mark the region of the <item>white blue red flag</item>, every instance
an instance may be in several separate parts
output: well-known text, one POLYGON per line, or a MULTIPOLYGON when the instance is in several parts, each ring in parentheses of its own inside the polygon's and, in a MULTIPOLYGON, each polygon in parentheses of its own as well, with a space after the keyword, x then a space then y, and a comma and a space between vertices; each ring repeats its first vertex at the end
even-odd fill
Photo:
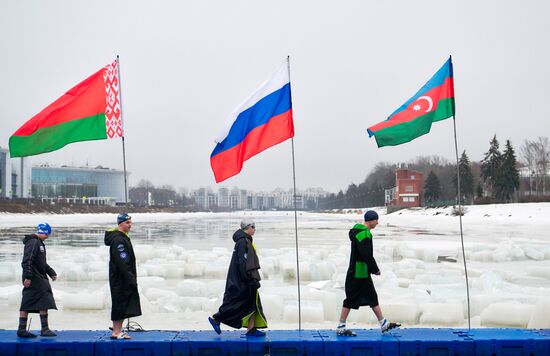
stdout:
POLYGON ((239 173, 242 169, 244 161, 258 154, 268 148, 284 141, 294 136, 289 69, 286 61, 276 73, 266 81, 248 98, 229 115, 223 128, 216 140, 217 144, 212 153, 210 159, 211 166, 217 183, 221 182, 239 173))

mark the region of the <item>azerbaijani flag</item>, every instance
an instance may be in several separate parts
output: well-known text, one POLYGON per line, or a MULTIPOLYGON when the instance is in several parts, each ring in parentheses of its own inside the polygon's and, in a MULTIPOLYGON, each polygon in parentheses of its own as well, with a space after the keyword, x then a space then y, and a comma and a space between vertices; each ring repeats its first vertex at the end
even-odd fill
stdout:
POLYGON ((123 133, 119 95, 118 61, 115 60, 74 87, 33 117, 17 130, 9 139, 10 157, 24 157, 54 151, 74 142, 122 137, 123 133))
POLYGON ((229 115, 223 128, 216 140, 217 144, 212 153, 210 159, 211 166, 217 183, 221 182, 239 173, 242 169, 244 161, 258 154, 268 148, 284 141, 294 136, 291 96, 290 79, 287 61, 285 62, 275 74, 267 80, 248 98, 229 115))
POLYGON ((453 72, 451 57, 437 72, 417 93, 394 112, 386 120, 368 128, 369 137, 375 136, 378 147, 399 145, 410 141, 429 132, 431 128, 432 122, 443 120, 453 116, 455 112, 453 72))

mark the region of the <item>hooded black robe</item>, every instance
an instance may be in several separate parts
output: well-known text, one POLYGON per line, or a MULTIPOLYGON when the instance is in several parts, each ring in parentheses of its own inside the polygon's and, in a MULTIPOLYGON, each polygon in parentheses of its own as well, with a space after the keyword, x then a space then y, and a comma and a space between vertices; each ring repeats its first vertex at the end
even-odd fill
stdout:
POLYGON ((213 315, 215 320, 234 328, 246 327, 250 316, 255 312, 255 322, 254 324, 256 328, 267 328, 267 322, 262 307, 258 289, 260 286, 260 276, 258 271, 260 267, 257 255, 252 243, 252 237, 239 229, 234 233, 233 238, 235 245, 227 276, 225 291, 222 304, 219 309, 219 312, 213 315))
POLYGON ((23 270, 22 276, 22 280, 27 279, 31 280, 30 286, 23 289, 20 310, 32 313, 37 313, 41 310, 57 309, 48 277, 56 276, 56 272, 47 264, 46 255, 46 249, 43 241, 39 239, 37 235, 33 234, 31 235, 26 235, 23 240, 24 246, 24 254, 21 265, 23 270))
POLYGON ((105 245, 110 247, 109 276, 109 280, 112 303, 111 321, 120 320, 141 315, 141 309, 137 283, 136 259, 130 239, 127 235, 115 228, 105 232, 105 245))
POLYGON ((351 248, 350 261, 346 276, 345 287, 346 298, 343 303, 343 306, 352 309, 357 309, 361 306, 367 305, 373 307, 378 305, 378 297, 372 279, 370 275, 378 273, 379 269, 373 255, 373 250, 372 235, 369 229, 365 226, 361 224, 356 224, 349 232, 349 237, 351 241, 351 248))

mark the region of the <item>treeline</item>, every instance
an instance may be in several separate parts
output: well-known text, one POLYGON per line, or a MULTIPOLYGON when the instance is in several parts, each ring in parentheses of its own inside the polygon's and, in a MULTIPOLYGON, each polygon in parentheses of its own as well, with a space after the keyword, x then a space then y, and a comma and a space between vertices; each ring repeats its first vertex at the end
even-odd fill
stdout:
MULTIPOLYGON (((488 150, 480 162, 472 162, 465 151, 460 155, 458 168, 460 179, 462 202, 469 204, 478 203, 492 203, 518 201, 549 200, 546 191, 548 184, 548 173, 550 157, 550 146, 548 138, 540 137, 535 140, 525 140, 520 149, 522 161, 518 162, 512 143, 507 139, 503 152, 500 150, 496 134, 490 142, 488 150), (523 167, 529 168, 529 194, 523 192, 528 198, 519 199, 518 192, 521 184, 519 170, 523 167), (532 199, 536 195, 539 199, 532 199)), ((418 157, 402 165, 380 161, 367 176, 364 181, 358 184, 352 183, 347 188, 319 200, 319 209, 360 208, 370 206, 383 206, 385 202, 385 190, 395 187, 395 171, 399 168, 415 170, 421 172, 424 178, 423 206, 455 204, 457 199, 457 166, 444 158, 435 155, 418 157)))
MULTIPOLYGON (((444 184, 456 181, 456 165, 452 164, 447 160, 439 156, 434 155, 432 156, 420 156, 404 164, 398 164, 386 162, 379 162, 367 176, 363 182, 359 184, 351 183, 345 191, 341 190, 336 194, 332 194, 319 200, 319 209, 328 209, 357 208, 372 206, 385 206, 385 190, 393 188, 396 184, 395 177, 395 171, 399 168, 415 170, 423 174, 425 182, 424 186, 425 200, 427 197, 432 201, 454 201, 456 197, 456 190, 452 184, 444 184)), ((470 172, 480 171, 478 164, 474 163, 468 165, 470 172)), ((464 152, 463 156, 467 157, 464 152)))
MULTIPOLYGON (((460 156, 458 168, 461 187, 461 201, 466 204, 481 204, 520 201, 550 201, 548 190, 550 186, 550 140, 546 137, 539 137, 534 140, 525 140, 519 148, 519 159, 510 140, 507 139, 502 152, 496 134, 490 141, 488 150, 480 162, 471 161, 465 150, 460 156)), ((419 171, 423 174, 424 180, 422 206, 452 205, 456 203, 457 193, 457 167, 455 163, 436 155, 421 156, 403 164, 379 162, 360 184, 352 183, 344 190, 319 198, 317 204, 307 204, 307 208, 323 210, 349 208, 360 208, 385 205, 385 190, 395 187, 395 172, 398 167, 419 171)), ((154 186, 149 180, 141 180, 137 186, 129 188, 129 199, 134 206, 145 206, 194 208, 194 201, 183 191, 177 192, 171 185, 154 186)))
POLYGON ((133 206, 149 206, 172 207, 188 207, 192 205, 192 200, 183 192, 177 192, 171 185, 164 185, 156 187, 148 180, 142 179, 138 183, 136 187, 129 187, 129 199, 133 206))

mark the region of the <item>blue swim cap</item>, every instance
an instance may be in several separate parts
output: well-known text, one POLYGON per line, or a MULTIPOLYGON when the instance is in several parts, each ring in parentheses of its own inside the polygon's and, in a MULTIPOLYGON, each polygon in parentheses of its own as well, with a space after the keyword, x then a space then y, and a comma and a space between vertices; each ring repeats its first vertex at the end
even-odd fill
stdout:
POLYGON ((121 224, 121 223, 131 219, 131 218, 128 214, 123 212, 124 213, 120 213, 117 218, 117 224, 121 224))
POLYGON ((51 227, 48 223, 41 223, 39 224, 38 224, 36 233, 39 234, 43 234, 50 235, 52 230, 51 227))

